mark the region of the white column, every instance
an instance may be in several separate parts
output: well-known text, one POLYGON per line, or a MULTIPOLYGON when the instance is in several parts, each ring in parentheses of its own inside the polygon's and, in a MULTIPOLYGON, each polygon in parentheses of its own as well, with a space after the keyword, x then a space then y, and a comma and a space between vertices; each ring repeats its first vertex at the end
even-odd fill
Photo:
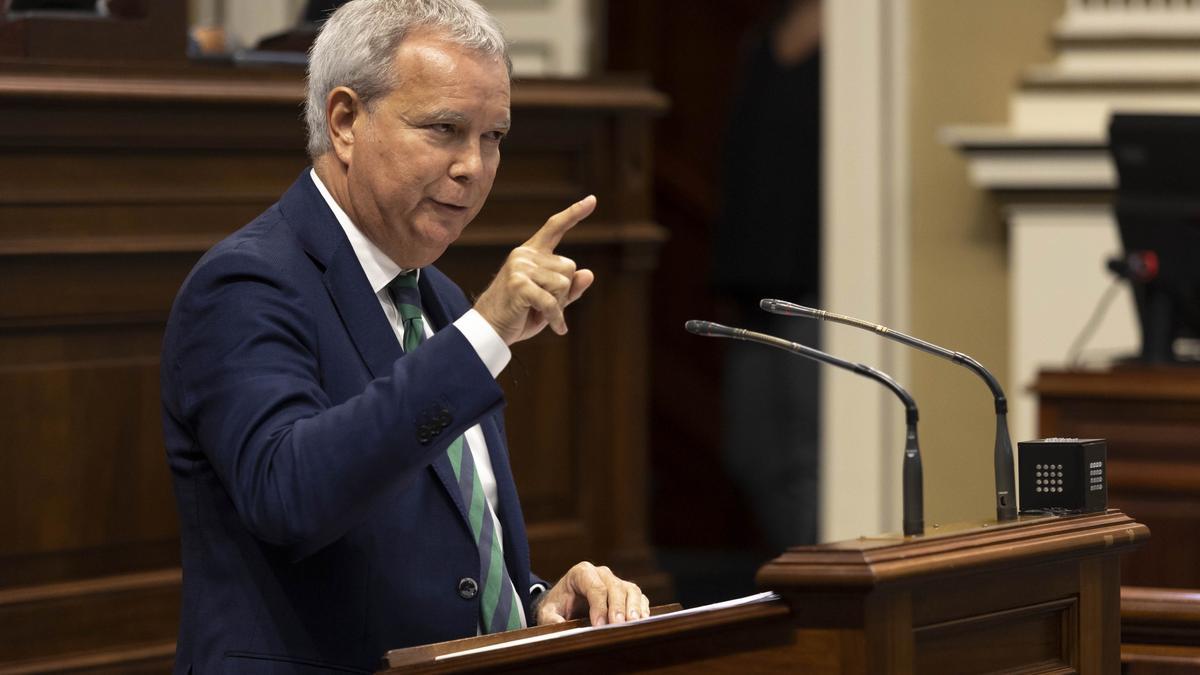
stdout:
POLYGON ((515 75, 526 77, 584 77, 591 69, 592 39, 592 0, 479 0, 500 21, 512 45, 510 51, 515 75))
MULTIPOLYGON (((908 293, 907 154, 907 0, 825 2, 823 119, 824 125, 823 305, 830 310, 883 322, 903 331, 907 322, 908 293)), ((904 425, 902 410, 894 395, 873 382, 842 371, 826 370, 823 375, 821 539, 829 541, 898 530, 901 519, 899 480, 904 425)), ((869 333, 839 326, 827 326, 822 339, 826 349, 840 357, 878 367, 903 382, 907 379, 907 356, 901 347, 869 333)))
POLYGON ((224 3, 225 28, 233 46, 243 48, 251 48, 262 38, 270 34, 285 30, 296 25, 304 7, 304 0, 254 0, 250 2, 234 0, 218 0, 224 3))

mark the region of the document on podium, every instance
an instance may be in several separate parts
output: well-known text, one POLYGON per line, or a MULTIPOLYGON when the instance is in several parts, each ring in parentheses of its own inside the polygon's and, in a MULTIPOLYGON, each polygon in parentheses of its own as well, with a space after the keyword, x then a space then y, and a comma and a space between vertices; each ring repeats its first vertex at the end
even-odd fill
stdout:
POLYGON ((749 596, 681 610, 618 624, 608 624, 601 626, 588 626, 576 628, 469 649, 436 656, 435 660, 440 661, 474 654, 501 650, 528 644, 544 642, 595 631, 618 630, 644 624, 670 620, 684 616, 707 613, 734 607, 774 601, 781 597, 771 590, 749 596))

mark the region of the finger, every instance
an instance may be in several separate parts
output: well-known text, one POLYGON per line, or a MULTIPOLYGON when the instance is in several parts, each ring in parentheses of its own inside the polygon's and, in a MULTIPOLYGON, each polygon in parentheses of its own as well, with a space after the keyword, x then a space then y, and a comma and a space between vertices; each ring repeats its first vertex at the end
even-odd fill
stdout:
POLYGON ((559 255, 539 253, 539 261, 540 265, 559 273, 568 278, 572 278, 576 271, 577 266, 574 260, 568 257, 559 255))
POLYGON ((551 270, 542 268, 534 268, 527 273, 530 278, 536 285, 552 294, 561 306, 565 306, 569 293, 572 289, 572 278, 551 270))
POLYGON ((650 603, 648 598, 643 595, 641 599, 641 613, 642 619, 651 616, 650 609, 650 603))
POLYGON ((561 241, 564 235, 579 222, 592 213, 596 205, 596 199, 594 195, 590 195, 573 204, 566 209, 550 217, 546 222, 524 245, 547 253, 552 252, 561 241))
POLYGON ((566 277, 571 278, 574 274, 577 268, 575 261, 568 257, 542 251, 523 244, 512 251, 509 256, 510 262, 520 269, 545 268, 561 274, 566 277))
POLYGON ((635 584, 631 583, 627 583, 626 588, 626 618, 631 621, 642 618, 642 602, 644 598, 639 587, 635 584))
POLYGON ((573 274, 571 285, 564 306, 571 304, 575 301, 591 286, 595 279, 594 273, 591 270, 586 269, 577 271, 573 274))
POLYGON ((537 620, 537 625, 560 623, 566 621, 566 618, 562 615, 558 606, 556 603, 544 602, 539 609, 537 620))
POLYGON ((589 620, 594 627, 607 624, 608 606, 608 595, 604 584, 594 567, 589 566, 585 568, 579 568, 580 579, 577 588, 582 591, 587 600, 589 609, 589 620))
POLYGON ((520 290, 520 297, 527 306, 539 312, 543 318, 557 334, 562 335, 568 332, 562 308, 557 298, 549 292, 537 285, 533 280, 526 276, 525 281, 520 290))
POLYGON ((626 605, 628 597, 627 589, 625 583, 621 581, 614 576, 608 575, 607 583, 608 587, 609 621, 613 623, 624 623, 626 619, 626 605))

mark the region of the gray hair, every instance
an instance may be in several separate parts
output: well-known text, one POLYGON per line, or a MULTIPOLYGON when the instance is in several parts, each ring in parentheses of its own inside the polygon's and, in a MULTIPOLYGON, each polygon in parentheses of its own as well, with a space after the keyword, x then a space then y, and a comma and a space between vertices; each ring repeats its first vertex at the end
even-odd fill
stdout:
POLYGON ((308 132, 308 155, 314 160, 330 150, 326 101, 332 90, 342 85, 354 90, 369 109, 373 100, 391 92, 397 82, 391 67, 396 51, 405 37, 417 29, 431 29, 443 34, 448 41, 483 54, 503 57, 511 74, 508 45, 497 21, 474 0, 351 0, 334 12, 323 26, 309 53, 305 110, 305 120, 308 132))

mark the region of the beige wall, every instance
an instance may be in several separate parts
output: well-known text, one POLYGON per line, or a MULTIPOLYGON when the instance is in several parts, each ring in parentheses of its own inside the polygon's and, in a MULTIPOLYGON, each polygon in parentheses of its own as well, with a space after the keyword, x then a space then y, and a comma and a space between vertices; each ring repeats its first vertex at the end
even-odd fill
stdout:
MULTIPOLYGON (((1051 61, 1051 28, 1064 11, 1064 0, 912 0, 910 19, 910 113, 909 128, 911 204, 910 331, 915 335, 973 356, 995 373, 1011 396, 1014 383, 1008 382, 1008 319, 1007 238, 1004 224, 993 200, 968 184, 966 165, 956 151, 938 142, 938 129, 955 123, 1003 123, 1008 117, 1008 98, 1026 65, 1051 61)), ((926 524, 994 516, 991 453, 994 425, 990 398, 984 385, 966 370, 920 353, 910 357, 911 389, 921 408, 921 446, 925 458, 926 524)))

